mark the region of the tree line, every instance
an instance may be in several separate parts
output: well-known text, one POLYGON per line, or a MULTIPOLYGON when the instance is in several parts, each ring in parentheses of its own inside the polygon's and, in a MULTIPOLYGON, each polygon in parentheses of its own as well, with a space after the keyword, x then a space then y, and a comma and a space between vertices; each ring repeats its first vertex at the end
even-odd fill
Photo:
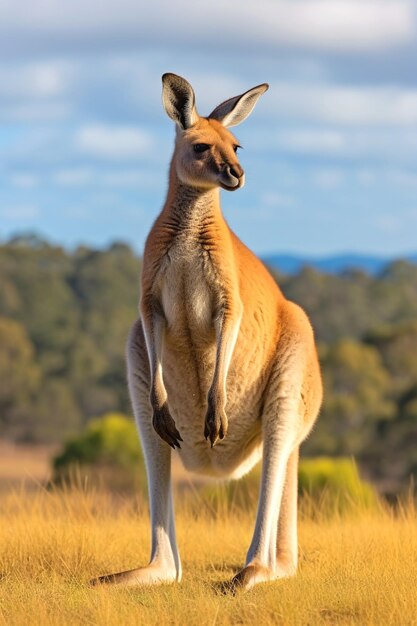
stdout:
MULTIPOLYGON (((0 246, 0 436, 20 441, 41 442, 59 441, 80 431, 91 418, 112 411, 130 412, 125 376, 124 351, 128 329, 137 316, 141 262, 126 244, 115 243, 103 251, 82 246, 71 252, 33 236, 16 237, 0 246)), ((317 426, 303 447, 305 455, 355 456, 366 475, 376 481, 384 491, 393 492, 406 485, 411 475, 417 475, 417 266, 397 260, 376 277, 357 270, 330 276, 308 267, 292 277, 273 273, 286 296, 301 305, 310 316, 317 339, 325 387, 325 399, 317 426)))

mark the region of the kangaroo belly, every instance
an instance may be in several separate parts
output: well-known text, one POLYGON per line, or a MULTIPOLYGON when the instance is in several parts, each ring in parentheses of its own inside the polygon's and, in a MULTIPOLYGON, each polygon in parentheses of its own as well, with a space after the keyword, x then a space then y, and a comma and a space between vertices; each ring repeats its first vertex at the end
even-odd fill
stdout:
POLYGON ((226 438, 218 442, 213 449, 204 437, 204 424, 207 407, 207 395, 213 378, 215 355, 215 346, 198 347, 190 345, 190 349, 185 352, 166 342, 164 350, 163 361, 164 380, 167 391, 169 408, 183 439, 179 453, 185 468, 191 471, 215 477, 239 478, 252 468, 255 463, 260 459, 262 446, 260 413, 263 387, 263 377, 253 371, 246 370, 242 372, 236 363, 232 362, 227 381, 227 400, 226 409, 229 425, 226 438), (248 382, 247 375, 251 376, 248 382))

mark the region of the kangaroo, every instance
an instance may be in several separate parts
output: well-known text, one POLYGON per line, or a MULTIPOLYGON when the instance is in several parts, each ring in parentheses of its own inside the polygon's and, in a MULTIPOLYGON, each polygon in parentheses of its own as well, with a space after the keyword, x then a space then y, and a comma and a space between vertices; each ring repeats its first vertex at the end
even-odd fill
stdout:
POLYGON ((147 238, 143 260, 140 317, 132 327, 127 346, 128 385, 146 461, 151 512, 152 540, 150 563, 145 567, 101 577, 94 582, 130 585, 146 585, 181 580, 181 565, 176 540, 171 485, 171 449, 177 449, 186 469, 217 477, 240 478, 263 457, 262 474, 256 523, 244 567, 233 577, 232 586, 249 589, 255 584, 295 574, 297 566, 297 479, 299 447, 313 426, 321 405, 322 384, 312 329, 304 310, 286 299, 262 262, 246 247, 227 225, 220 208, 220 188, 233 192, 244 185, 244 172, 237 158, 238 141, 228 129, 242 122, 252 111, 259 97, 269 88, 264 83, 218 105, 207 118, 198 116, 193 88, 186 80, 172 73, 163 74, 163 107, 176 126, 176 141, 169 174, 169 187, 166 201, 147 238))

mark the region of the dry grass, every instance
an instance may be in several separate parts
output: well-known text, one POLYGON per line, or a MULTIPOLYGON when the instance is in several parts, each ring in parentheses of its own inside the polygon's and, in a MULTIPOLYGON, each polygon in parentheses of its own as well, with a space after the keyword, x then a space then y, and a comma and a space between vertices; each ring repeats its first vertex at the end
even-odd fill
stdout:
POLYGON ((293 579, 260 585, 247 595, 222 595, 220 583, 230 578, 242 563, 250 539, 255 512, 212 510, 195 494, 191 499, 178 497, 177 527, 184 571, 183 582, 179 585, 168 585, 150 589, 90 588, 87 584, 89 578, 106 572, 135 567, 147 561, 149 546, 149 527, 145 501, 116 500, 107 494, 81 491, 47 492, 40 489, 37 493, 15 492, 4 497, 0 514, 0 623, 8 626, 33 624, 52 625, 85 625, 176 624, 180 625, 243 624, 321 625, 346 624, 400 625, 417 624, 417 513, 411 503, 395 513, 382 508, 370 512, 360 511, 343 518, 304 514, 300 524, 300 573, 293 579))

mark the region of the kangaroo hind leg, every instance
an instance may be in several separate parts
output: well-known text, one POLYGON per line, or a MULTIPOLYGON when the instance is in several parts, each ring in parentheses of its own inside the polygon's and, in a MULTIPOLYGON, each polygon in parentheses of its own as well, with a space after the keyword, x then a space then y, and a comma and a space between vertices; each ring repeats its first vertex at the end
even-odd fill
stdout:
POLYGON ((103 576, 91 581, 92 585, 103 584, 114 584, 127 586, 138 585, 148 585, 181 580, 181 566, 176 542, 171 481, 171 449, 167 442, 163 441, 154 430, 152 423, 152 409, 149 398, 150 384, 150 375, 148 359, 141 322, 137 321, 134 325, 130 334, 127 349, 128 373, 129 390, 144 452, 148 480, 152 533, 152 541, 150 561, 147 566, 103 576))
POLYGON ((263 463, 257 514, 255 527, 251 544, 247 554, 245 566, 232 580, 235 585, 247 590, 259 582, 271 580, 295 573, 297 558, 297 510, 296 501, 298 458, 298 449, 304 433, 304 405, 301 392, 304 378, 305 360, 302 354, 291 351, 291 359, 280 359, 273 371, 266 391, 262 418, 263 438, 263 463))

